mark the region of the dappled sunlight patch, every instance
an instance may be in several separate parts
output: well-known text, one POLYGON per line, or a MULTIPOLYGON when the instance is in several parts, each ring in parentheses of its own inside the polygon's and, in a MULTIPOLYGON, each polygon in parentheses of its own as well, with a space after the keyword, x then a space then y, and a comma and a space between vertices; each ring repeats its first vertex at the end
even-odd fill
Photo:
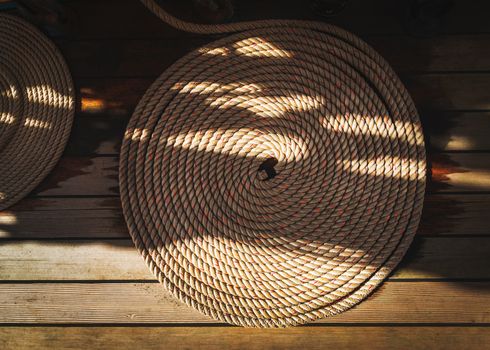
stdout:
POLYGON ((338 163, 342 165, 344 170, 347 171, 364 175, 399 178, 405 180, 415 181, 425 176, 425 161, 421 160, 409 159, 386 155, 387 156, 375 156, 370 159, 349 159, 339 160, 338 163))
MULTIPOLYGON (((449 140, 444 146, 446 150, 473 150, 478 147, 478 144, 477 140, 470 138, 471 137, 460 135, 454 134, 452 134, 449 140)), ((437 140, 437 134, 433 139, 437 140)))
POLYGON ((198 50, 201 53, 205 55, 218 56, 227 56, 230 54, 230 50, 228 48, 224 47, 217 47, 219 48, 210 49, 202 48, 198 50))
POLYGON ((251 37, 237 42, 232 45, 235 49, 235 53, 246 56, 251 57, 268 57, 287 58, 291 58, 294 56, 292 52, 282 49, 275 44, 261 37, 251 37))
MULTIPOLYGON (((9 227, 10 227, 14 226, 18 224, 18 220, 16 215, 12 213, 8 212, 0 212, 0 238, 9 238, 11 235, 9 227)), ((2 194, 0 191, 0 199, 2 198, 2 194)))
POLYGON ((242 83, 238 82, 228 83, 227 84, 210 81, 189 81, 187 82, 177 82, 172 86, 171 90, 177 90, 179 94, 213 94, 232 93, 236 95, 257 93, 263 90, 263 87, 261 85, 253 83, 242 83))
POLYGON ((357 136, 368 136, 386 138, 394 140, 402 140, 410 144, 420 146, 424 144, 423 136, 419 128, 410 121, 393 120, 388 116, 374 116, 355 114, 343 114, 345 115, 325 116, 320 118, 320 122, 323 127, 331 131, 349 134, 357 136), (414 129, 419 131, 416 137, 407 138, 405 134, 399 134, 403 131, 414 129))
MULTIPOLYGON (((283 134, 267 132, 258 128, 248 128, 247 127, 234 129, 228 128, 209 128, 205 130, 188 131, 169 135, 165 141, 167 147, 175 147, 179 149, 207 152, 224 155, 245 157, 250 158, 262 157, 263 158, 272 157, 276 158, 279 162, 291 162, 306 158, 310 155, 308 146, 305 141, 298 137, 291 136, 285 137, 283 134)), ((139 133, 140 137, 147 137, 146 133, 143 131, 139 133)))
POLYGON ((11 85, 9 85, 8 88, 0 90, 0 96, 1 96, 8 99, 17 99, 19 96, 19 94, 15 86, 11 85))
POLYGON ((14 123, 16 118, 12 114, 8 113, 0 113, 0 123, 5 124, 12 124, 14 123))
POLYGON ((468 190, 477 191, 486 191, 490 186, 490 172, 486 169, 472 169, 472 172, 459 172, 451 173, 446 175, 451 185, 452 186, 468 190))
POLYGON ((26 87, 26 97, 29 102, 32 102, 42 104, 49 106, 68 110, 73 108, 74 104, 74 101, 72 97, 63 94, 57 91, 53 87, 46 85, 35 85, 37 86, 26 87))
POLYGON ((292 94, 288 96, 275 96, 271 97, 267 96, 241 96, 225 95, 217 98, 211 97, 206 99, 210 107, 215 107, 219 109, 226 109, 235 106, 239 108, 245 109, 259 116, 277 118, 283 116, 285 112, 298 111, 306 111, 319 108, 321 104, 317 98, 302 94, 292 94))
POLYGON ((102 111, 106 109, 106 104, 104 100, 103 99, 86 97, 82 97, 81 102, 81 110, 85 112, 98 112, 102 111))
POLYGON ((0 225, 14 225, 18 223, 18 221, 16 215, 12 213, 6 212, 0 212, 0 225))
POLYGON ((24 124, 25 127, 32 127, 44 129, 51 129, 52 125, 51 122, 41 120, 32 118, 26 118, 24 124))
POLYGON ((127 139, 134 141, 138 141, 142 142, 147 140, 149 135, 149 131, 147 129, 139 128, 127 128, 124 138, 127 139))

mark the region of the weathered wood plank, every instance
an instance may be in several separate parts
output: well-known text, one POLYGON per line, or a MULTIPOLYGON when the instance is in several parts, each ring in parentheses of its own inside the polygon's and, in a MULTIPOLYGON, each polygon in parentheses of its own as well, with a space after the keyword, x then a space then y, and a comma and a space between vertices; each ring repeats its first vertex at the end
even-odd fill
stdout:
POLYGON ((457 153, 455 154, 435 154, 430 157, 430 164, 431 180, 429 184, 429 190, 433 192, 449 192, 453 191, 462 192, 489 191, 490 187, 490 159, 489 155, 484 153, 472 154, 473 153, 463 154, 457 153))
MULTIPOLYGON (((134 246, 130 239, 124 240, 68 240, 32 241, 0 241, 0 280, 27 280, 155 280, 134 246)), ((436 279, 490 279, 490 237, 453 238, 417 237, 400 265, 389 279, 421 279, 425 278, 436 279)))
POLYGON ((26 198, 7 210, 0 212, 0 238, 15 239, 58 239, 81 238, 128 238, 128 232, 123 216, 119 197, 85 198, 81 197, 69 198, 55 198, 26 198))
POLYGON ((397 349, 402 350, 433 349, 455 350, 460 349, 484 349, 490 342, 490 331, 488 327, 422 327, 418 326, 408 327, 387 326, 373 327, 354 326, 346 327, 339 326, 317 327, 299 327, 287 329, 249 329, 233 327, 60 327, 39 327, 0 327, 0 346, 5 350, 37 350, 94 348, 101 349, 132 349, 144 347, 149 350, 161 350, 163 343, 166 350, 189 349, 228 349, 232 350, 245 349, 253 350, 266 349, 302 349, 321 350, 330 348, 337 349, 364 349, 368 343, 370 348, 381 350, 397 349))
MULTIPOLYGON (((91 157, 63 157, 55 168, 32 194, 36 196, 64 196, 71 195, 88 196, 92 195, 105 196, 118 194, 118 158, 111 156, 93 156, 91 157)), ((455 154, 449 153, 432 155, 428 162, 431 173, 428 190, 435 193, 452 192, 477 192, 490 190, 490 165, 488 154, 482 153, 455 154)))
MULTIPOLYGON (((88 239, 119 238, 128 238, 128 233, 122 213, 120 201, 118 197, 85 198, 81 197, 67 198, 44 198, 27 198, 0 214, 0 238, 15 239, 59 239, 82 238, 88 239)), ((431 236, 444 235, 490 235, 490 230, 488 226, 488 216, 490 212, 490 195, 460 195, 446 194, 434 195, 428 194, 425 199, 423 214, 417 235, 431 236)))
MULTIPOLYGON (((124 77, 155 77, 159 75, 169 66, 187 53, 212 41, 213 38, 204 36, 195 38, 152 39, 135 39, 63 41, 59 42, 59 46, 65 58, 69 63, 72 74, 77 78, 124 77)), ((441 36, 427 38, 418 38, 403 36, 367 37, 363 38, 370 44, 391 64, 395 71, 399 73, 422 72, 455 72, 490 71, 490 34, 476 35, 441 36)), ((272 62, 278 58, 270 57, 272 62)))
MULTIPOLYGON (((83 1, 70 1, 68 5, 76 14, 77 24, 71 33, 71 37, 86 38, 142 37, 163 38, 174 37, 182 34, 163 23, 138 2, 129 0, 85 0, 83 1), (111 21, 106 20, 111 17, 111 21)), ((352 0, 341 14, 327 21, 359 34, 394 34, 406 33, 406 19, 408 12, 407 6, 409 2, 401 4, 388 0, 365 1, 359 0, 352 0)), ((279 1, 254 1, 234 2, 236 8, 232 21, 278 18, 312 19, 321 20, 311 9, 309 3, 299 2, 295 0, 279 1)), ((489 9, 487 0, 474 0, 470 2, 463 0, 454 0, 452 10, 442 19, 439 31, 443 33, 461 33, 490 32, 490 27, 486 15, 489 9)), ((187 15, 188 19, 199 20, 199 16, 192 11, 192 6, 187 3, 176 0, 170 2, 173 12, 180 15, 187 15)))
POLYGON ((65 155, 76 156, 101 155, 118 155, 120 150, 121 144, 126 127, 130 117, 129 115, 115 116, 104 115, 90 116, 80 114, 75 117, 70 137, 65 149, 65 155))
POLYGON ((490 151, 490 138, 487 136, 490 135, 490 112, 433 112, 422 112, 421 118, 423 127, 427 138, 427 143, 433 152, 444 151, 490 151))
POLYGON ((486 235, 490 234, 490 229, 488 225, 488 217, 490 213, 490 196, 486 195, 442 195, 433 195, 427 194, 425 198, 424 207, 422 217, 418 231, 418 235, 486 235))
POLYGON ((130 240, 121 240, 75 241, 65 240, 61 241, 15 242, 0 242, 0 280, 6 281, 11 280, 150 280, 154 281, 155 279, 130 240))
MULTIPOLYGON (((327 20, 330 23, 334 24, 358 34, 393 34, 406 32, 406 19, 409 10, 406 6, 411 3, 394 3, 388 0, 377 0, 373 1, 351 0, 343 12, 327 20)), ((452 9, 442 18, 439 33, 458 33, 489 32, 490 26, 486 18, 480 12, 488 7, 488 3, 481 0, 469 2, 462 0, 454 0, 452 9)), ((310 18, 307 12, 303 15, 301 11, 308 11, 307 3, 297 2, 292 0, 284 4, 281 0, 257 2, 247 1, 239 8, 240 14, 244 12, 243 17, 254 19, 258 16, 265 18, 297 18, 301 16, 305 18, 310 18)))
POLYGON ((39 212, 39 214, 52 212, 63 211, 67 216, 70 211, 78 212, 87 210, 91 211, 102 210, 108 210, 121 211, 121 205, 120 198, 116 197, 80 197, 66 198, 62 197, 44 198, 28 197, 23 199, 8 209, 1 212, 4 213, 14 212, 19 213, 31 213, 34 215, 39 212))
POLYGON ((457 74, 437 74, 402 76, 402 79, 415 102, 420 113, 430 113, 435 110, 453 111, 462 110, 490 110, 490 103, 488 97, 488 92, 490 89, 490 73, 478 73, 468 74, 457 74))
MULTIPOLYGON (((88 323, 92 324, 107 323, 212 323, 216 322, 181 303, 167 293, 161 285, 156 283, 50 283, 16 284, 2 283, 0 287, 0 323, 88 323)), ((348 323, 418 323, 485 324, 490 323, 490 282, 386 282, 369 298, 353 309, 337 316, 319 321, 317 323, 339 324, 348 323)))
POLYGON ((466 72, 477 71, 486 71, 490 69, 490 45, 488 45, 490 39, 490 35, 482 34, 475 35, 461 35, 437 36, 424 38, 407 36, 387 36, 365 37, 364 39, 380 53, 392 66, 397 73, 402 74, 408 72, 435 72, 462 71, 466 72), (478 57, 483 54, 486 57, 478 57))
POLYGON ((107 157, 99 157, 62 157, 56 167, 38 187, 32 194, 39 196, 52 195, 77 195, 81 196, 102 195, 118 195, 118 158, 113 156, 107 157))

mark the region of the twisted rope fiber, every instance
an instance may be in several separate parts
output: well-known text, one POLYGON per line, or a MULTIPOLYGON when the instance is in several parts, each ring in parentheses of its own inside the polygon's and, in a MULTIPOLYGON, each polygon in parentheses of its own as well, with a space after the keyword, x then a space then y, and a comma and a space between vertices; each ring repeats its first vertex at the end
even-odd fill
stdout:
POLYGON ((236 33, 222 38, 184 56, 164 72, 144 94, 129 123, 121 149, 120 184, 124 215, 136 246, 155 275, 174 296, 204 314, 233 324, 251 327, 282 327, 300 324, 340 313, 361 301, 389 274, 404 255, 415 233, 420 218, 425 187, 425 150, 420 122, 412 100, 391 68, 373 49, 352 34, 333 26, 316 22, 276 20, 210 26, 183 22, 167 14, 154 1, 144 0, 144 4, 167 23, 182 30, 198 33, 236 33))
POLYGON ((18 18, 0 13, 0 211, 17 202, 36 187, 55 165, 62 153, 70 133, 74 112, 74 92, 70 75, 65 62, 56 48, 45 36, 30 24, 18 18))

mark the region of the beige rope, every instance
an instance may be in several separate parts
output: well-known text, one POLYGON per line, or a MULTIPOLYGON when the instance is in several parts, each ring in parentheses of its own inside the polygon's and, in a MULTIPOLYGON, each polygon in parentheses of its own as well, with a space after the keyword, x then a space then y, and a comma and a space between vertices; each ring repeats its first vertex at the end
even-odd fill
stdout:
POLYGON ((63 59, 53 44, 35 28, 21 19, 0 13, 0 211, 18 201, 38 185, 54 166, 60 157, 70 133, 74 112, 74 92, 70 75, 63 59))
POLYGON ((260 327, 279 327, 300 324, 342 312, 365 298, 393 269, 405 253, 414 235, 420 218, 425 186, 425 152, 422 131, 414 104, 396 75, 381 57, 357 37, 331 25, 300 21, 265 21, 216 26, 189 24, 173 18, 151 1, 144 0, 145 4, 162 19, 177 28, 198 33, 239 31, 182 57, 156 80, 139 103, 128 125, 121 152, 120 183, 124 214, 133 240, 153 272, 169 291, 185 303, 214 318, 238 325, 260 327))

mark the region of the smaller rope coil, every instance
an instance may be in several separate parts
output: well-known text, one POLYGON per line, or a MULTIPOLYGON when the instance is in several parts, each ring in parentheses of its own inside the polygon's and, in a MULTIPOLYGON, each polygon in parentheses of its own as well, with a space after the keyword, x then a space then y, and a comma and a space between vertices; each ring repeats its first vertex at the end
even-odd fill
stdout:
POLYGON ((68 69, 61 55, 52 43, 34 27, 21 19, 0 13, 0 211, 15 203, 35 188, 54 166, 61 155, 69 136, 74 114, 74 89, 68 69))
POLYGON ((333 26, 314 22, 292 21, 265 21, 217 26, 193 25, 173 18, 151 1, 144 0, 146 5, 169 24, 185 30, 202 33, 238 31, 184 56, 162 74, 147 91, 134 112, 124 137, 120 163, 120 186, 124 215, 136 246, 153 272, 169 291, 183 302, 211 317, 234 324, 251 327, 281 327, 295 325, 338 314, 364 299, 393 269, 408 249, 420 219, 425 186, 425 147, 420 122, 411 98, 388 64, 369 46, 353 35, 333 26))

